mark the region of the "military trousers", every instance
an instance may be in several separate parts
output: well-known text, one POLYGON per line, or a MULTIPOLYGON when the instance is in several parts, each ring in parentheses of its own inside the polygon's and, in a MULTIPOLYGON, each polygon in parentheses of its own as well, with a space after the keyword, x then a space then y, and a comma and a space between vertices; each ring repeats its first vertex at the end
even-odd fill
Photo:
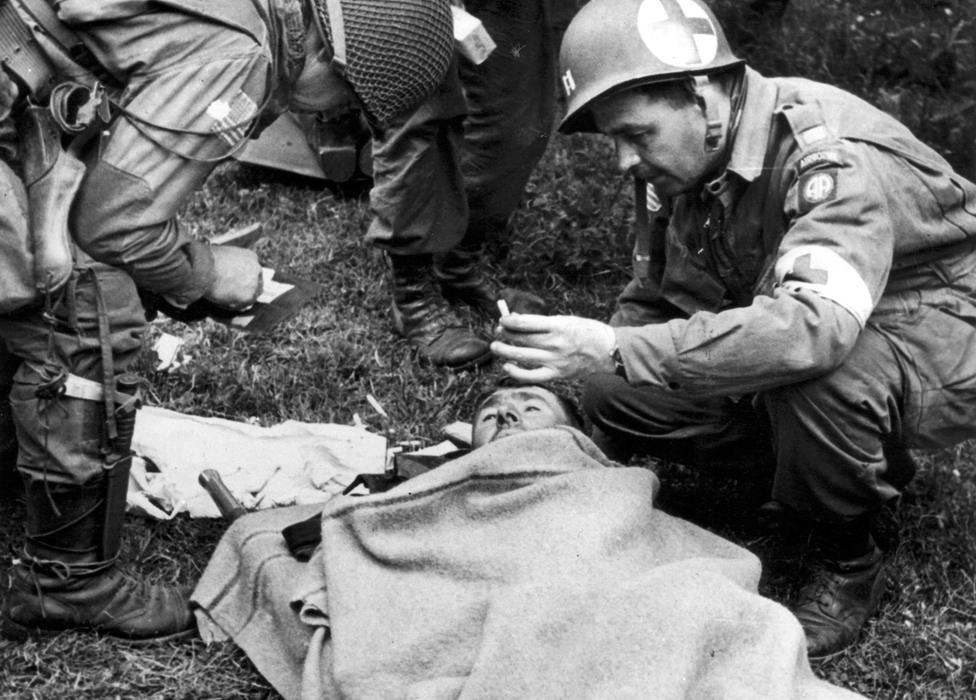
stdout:
POLYGON ((110 358, 109 374, 114 377, 127 371, 139 354, 146 325, 145 314, 132 279, 122 271, 96 262, 79 251, 69 283, 47 309, 33 308, 0 317, 0 335, 10 355, 19 359, 10 389, 9 404, 18 442, 17 469, 26 475, 55 482, 83 484, 101 477, 109 447, 104 401, 70 396, 63 391, 68 374, 102 385, 105 379, 105 359, 110 358))
POLYGON ((555 114, 557 49, 554 26, 554 8, 551 0, 469 0, 464 7, 481 19, 498 47, 483 64, 476 66, 462 59, 458 65, 467 111, 464 123, 464 150, 462 168, 469 209, 469 220, 465 243, 476 245, 501 232, 522 198, 526 184, 547 146, 555 114))
POLYGON ((467 10, 481 20, 497 46, 491 55, 477 66, 460 56, 437 91, 416 111, 389 128, 373 144, 374 184, 370 194, 371 208, 376 216, 366 233, 367 242, 397 256, 446 253, 461 244, 473 249, 502 233, 520 201, 531 174, 547 147, 555 113, 557 48, 552 0, 473 0, 464 4, 467 10))

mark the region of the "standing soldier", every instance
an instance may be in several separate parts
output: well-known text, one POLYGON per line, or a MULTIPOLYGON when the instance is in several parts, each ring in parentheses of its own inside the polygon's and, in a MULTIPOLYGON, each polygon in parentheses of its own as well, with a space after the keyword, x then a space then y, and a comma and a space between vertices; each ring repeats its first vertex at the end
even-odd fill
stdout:
MULTIPOLYGON (((347 102, 359 104, 379 131, 426 99, 443 80, 453 57, 453 34, 449 5, 429 0, 325 0, 305 4, 297 0, 157 0, 67 0, 57 3, 57 17, 46 0, 0 1, 0 106, 17 131, 2 143, 6 164, 0 164, 1 265, 0 339, 19 363, 9 395, 19 446, 17 466, 26 486, 26 543, 14 566, 3 609, 2 633, 21 638, 38 629, 90 628, 127 638, 159 638, 186 633, 193 625, 185 588, 151 584, 125 576, 117 565, 130 457, 129 445, 138 401, 136 381, 126 372, 141 348, 146 319, 140 296, 183 309, 202 299, 229 310, 247 309, 261 289, 261 267, 251 251, 210 245, 186 236, 173 219, 177 209, 219 162, 235 153, 249 136, 289 107, 319 111, 347 102)), ((402 185, 419 198, 428 183, 402 185)), ((382 186, 397 173, 380 172, 376 177, 382 186)))
POLYGON ((467 0, 465 9, 480 20, 497 48, 479 65, 461 55, 456 74, 444 85, 442 94, 411 116, 402 132, 392 131, 373 151, 374 173, 397 171, 398 177, 375 183, 370 200, 376 215, 367 232, 367 241, 387 251, 391 264, 394 327, 435 364, 458 368, 490 361, 488 342, 472 332, 453 309, 458 303, 471 306, 485 316, 497 317, 496 299, 504 295, 513 310, 541 310, 545 304, 534 295, 510 289, 501 290, 487 273, 484 254, 486 243, 501 237, 532 173, 547 145, 554 115, 556 92, 556 59, 555 16, 563 10, 552 0, 467 0), (430 183, 424 203, 431 217, 426 221, 403 203, 400 190, 411 178, 430 183), (405 161, 404 152, 417 130, 431 133, 429 152, 405 161))
POLYGON ((562 132, 597 131, 613 138, 620 169, 638 179, 635 279, 624 289, 610 324, 569 316, 506 315, 493 349, 516 379, 534 382, 585 375, 584 405, 603 447, 617 455, 640 451, 703 466, 738 453, 749 456, 766 430, 777 463, 772 498, 812 525, 815 564, 794 605, 813 657, 828 655, 852 643, 884 591, 883 556, 870 534, 874 516, 914 475, 908 448, 940 448, 976 436, 976 353, 961 350, 976 346, 976 188, 894 119, 845 91, 803 79, 762 77, 733 56, 711 11, 699 0, 591 0, 568 27, 560 59, 568 104, 562 132), (652 185, 661 201, 645 198, 644 182, 652 185))

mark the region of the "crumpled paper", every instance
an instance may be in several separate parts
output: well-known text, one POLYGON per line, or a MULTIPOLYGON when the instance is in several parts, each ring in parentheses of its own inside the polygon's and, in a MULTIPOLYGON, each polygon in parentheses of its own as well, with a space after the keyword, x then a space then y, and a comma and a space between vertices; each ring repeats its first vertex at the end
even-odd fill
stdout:
POLYGON ((154 518, 169 519, 184 511, 192 517, 219 517, 220 513, 210 496, 199 484, 198 476, 205 469, 213 469, 219 473, 230 491, 249 510, 279 506, 323 502, 343 489, 360 473, 382 473, 385 469, 386 439, 361 427, 333 424, 288 421, 269 427, 217 418, 193 416, 156 407, 143 407, 139 412, 132 444, 135 455, 129 480, 128 505, 154 518))

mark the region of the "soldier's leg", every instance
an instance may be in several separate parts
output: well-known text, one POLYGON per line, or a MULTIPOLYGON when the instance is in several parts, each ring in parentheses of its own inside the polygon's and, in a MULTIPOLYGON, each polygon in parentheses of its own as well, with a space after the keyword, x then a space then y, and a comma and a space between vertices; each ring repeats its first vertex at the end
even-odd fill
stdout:
POLYGON ((376 180, 369 197, 374 216, 366 236, 368 242, 384 251, 389 264, 392 318, 395 331, 419 350, 421 356, 435 365, 459 368, 485 363, 491 359, 487 341, 473 332, 444 299, 435 276, 434 256, 454 246, 463 234, 469 211, 461 187, 460 154, 463 147, 460 117, 464 109, 456 73, 450 71, 441 88, 413 113, 400 118, 373 141, 373 161, 376 180))
POLYGON ((497 319, 496 299, 503 295, 514 312, 541 313, 547 308, 540 298, 510 289, 500 290, 488 273, 484 252, 487 244, 502 242, 510 218, 522 197, 529 178, 547 146, 552 127, 556 100, 556 44, 550 0, 477 0, 466 4, 466 9, 480 19, 498 47, 481 65, 474 65, 461 57, 459 69, 467 110, 464 126, 464 149, 462 166, 469 209, 469 224, 462 242, 437 260, 437 272, 445 298, 465 303, 497 319))
POLYGON ((482 243, 486 237, 499 235, 522 197, 526 183, 547 146, 554 118, 556 95, 556 51, 550 1, 519 2, 515 0, 478 0, 466 3, 466 9, 481 19, 497 46, 490 57, 477 67, 461 58, 460 74, 468 110, 464 125, 465 149, 462 164, 470 211, 467 239, 482 243))
MULTIPOLYGON (((19 141, 11 118, 0 119, 0 237, 11 246, 27 238, 26 192, 22 182, 14 168, 19 160, 19 141)), ((17 448, 16 437, 9 401, 14 374, 20 361, 16 356, 11 354, 0 336, 0 489, 5 494, 14 494, 18 489, 15 469, 17 448)), ((16 265, 15 256, 11 255, 8 264, 16 265)), ((0 246, 2 256, 6 254, 6 247, 0 246)), ((4 80, 0 74, 0 84, 4 80)))
POLYGON ((885 502, 895 497, 913 476, 914 466, 906 449, 939 447, 976 436, 976 357, 958 350, 976 344, 976 304, 963 296, 937 289, 908 294, 884 302, 898 309, 897 314, 877 313, 842 366, 822 378, 767 393, 766 402, 774 428, 777 466, 773 497, 814 523, 814 565, 811 579, 800 592, 796 612, 806 630, 810 655, 823 656, 853 643, 862 624, 876 607, 884 586, 880 552, 869 534, 873 517, 885 502))
POLYGON ((18 466, 27 488, 26 542, 3 610, 3 633, 20 638, 36 629, 89 628, 128 638, 160 638, 188 632, 194 624, 187 603, 189 588, 153 585, 125 576, 117 565, 129 463, 124 434, 132 428, 133 409, 126 396, 106 399, 105 387, 112 388, 140 349, 145 320, 134 281, 179 303, 199 298, 208 283, 205 245, 181 236, 173 218, 178 207, 244 135, 268 86, 264 49, 244 34, 175 13, 153 12, 125 22, 92 27, 89 38, 103 65, 130 85, 121 101, 125 111, 105 131, 75 204, 71 231, 83 248, 115 265, 98 264, 79 252, 71 284, 65 290, 50 326, 39 313, 4 320, 0 334, 23 360, 11 398, 20 446, 18 466))
POLYGON ((17 444, 15 429, 9 399, 15 373, 20 363, 20 359, 9 352, 0 337, 0 489, 5 494, 15 493, 17 444))
POLYGON ((189 588, 148 584, 124 575, 116 563, 120 548, 130 456, 127 442, 134 427, 135 404, 128 400, 135 386, 124 386, 125 395, 106 394, 105 385, 114 386, 117 376, 125 372, 141 347, 145 318, 132 281, 121 271, 80 258, 71 280, 49 316, 35 311, 0 320, 0 332, 13 352, 24 359, 15 376, 10 399, 20 448, 17 464, 25 485, 25 544, 11 571, 0 630, 8 638, 23 638, 38 631, 85 628, 134 639, 159 638, 191 632, 194 620, 187 604, 189 588))
POLYGON ((632 453, 646 454, 688 465, 705 467, 746 466, 769 463, 771 456, 769 429, 764 417, 754 409, 748 397, 736 402, 728 399, 695 400, 651 387, 633 386, 617 375, 600 373, 589 376, 584 386, 582 402, 583 409, 595 428, 594 439, 610 457, 624 462, 632 453))

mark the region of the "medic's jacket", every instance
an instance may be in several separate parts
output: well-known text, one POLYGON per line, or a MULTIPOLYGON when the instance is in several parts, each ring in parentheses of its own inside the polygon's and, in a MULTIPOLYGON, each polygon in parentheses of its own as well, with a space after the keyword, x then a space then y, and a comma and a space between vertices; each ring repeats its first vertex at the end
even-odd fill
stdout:
POLYGON ((697 191, 673 199, 664 242, 654 251, 649 278, 633 280, 623 292, 613 322, 626 377, 635 385, 653 385, 692 395, 737 395, 790 384, 823 374, 841 363, 866 325, 899 314, 901 296, 954 293, 976 320, 976 265, 959 265, 976 257, 976 186, 953 172, 950 166, 899 122, 847 92, 808 80, 787 78, 768 79, 747 68, 744 101, 726 172, 697 191))

